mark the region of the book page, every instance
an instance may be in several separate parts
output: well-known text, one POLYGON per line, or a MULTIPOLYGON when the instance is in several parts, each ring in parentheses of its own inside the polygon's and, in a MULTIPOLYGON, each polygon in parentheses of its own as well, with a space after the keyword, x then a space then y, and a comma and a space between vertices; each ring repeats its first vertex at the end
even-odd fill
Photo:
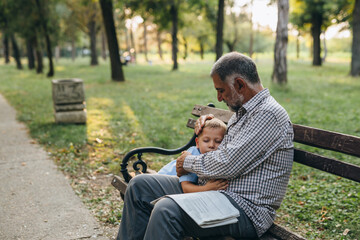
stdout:
POLYGON ((204 228, 225 225, 237 222, 237 217, 241 215, 238 210, 231 203, 224 194, 216 191, 206 191, 208 192, 187 193, 183 194, 167 195, 165 196, 171 198, 199 225, 199 226, 204 228))

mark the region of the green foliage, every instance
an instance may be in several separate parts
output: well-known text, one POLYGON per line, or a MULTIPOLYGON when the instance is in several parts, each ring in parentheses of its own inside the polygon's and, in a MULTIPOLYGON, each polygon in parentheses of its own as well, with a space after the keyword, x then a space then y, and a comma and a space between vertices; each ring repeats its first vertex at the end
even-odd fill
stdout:
MULTIPOLYGON (((109 65, 102 62, 96 67, 88 67, 88 59, 78 59, 75 63, 62 59, 57 66, 57 78, 65 78, 78 77, 83 79, 85 86, 88 120, 86 125, 59 125, 54 123, 50 79, 27 71, 17 71, 11 66, 0 65, 0 74, 5 77, 0 79, 0 91, 16 109, 18 119, 26 123, 32 136, 45 147, 63 170, 74 177, 74 183, 77 187, 77 194, 85 197, 95 213, 101 221, 117 225, 122 214, 119 206, 112 206, 116 200, 109 200, 110 196, 109 190, 104 189, 100 196, 93 196, 85 179, 97 173, 106 174, 112 172, 118 174, 120 161, 129 150, 137 147, 150 146, 176 148, 186 143, 192 135, 192 129, 187 129, 185 125, 194 104, 215 103, 217 107, 226 108, 225 104, 216 102, 216 95, 209 74, 215 56, 207 54, 204 61, 196 61, 194 56, 190 56, 188 61, 183 63, 178 72, 170 72, 171 64, 155 63, 151 65, 129 65, 124 68, 127 81, 122 83, 114 82, 109 79, 109 65)), ((335 61, 330 53, 328 59, 321 68, 312 67, 307 60, 296 61, 290 58, 288 64, 288 85, 280 87, 271 83, 272 61, 272 54, 256 54, 255 58, 263 85, 269 89, 277 101, 285 107, 294 123, 360 136, 360 103, 357 98, 360 88, 360 79, 348 77, 349 67, 349 55, 335 61)), ((357 239, 359 235, 360 215, 360 188, 359 184, 297 164, 294 165, 286 198, 279 212, 277 221, 309 239, 357 239)), ((157 170, 173 157, 144 154, 143 159, 149 163, 150 168, 157 170)), ((321 154, 355 164, 360 165, 360 159, 349 157, 323 150, 315 150, 321 154)), ((295 145, 309 151, 316 151, 312 148, 295 145)))
POLYGON ((205 19, 205 15, 203 11, 197 12, 199 11, 190 11, 183 13, 185 23, 183 27, 180 31, 181 36, 183 37, 179 39, 184 41, 185 38, 189 42, 188 45, 191 45, 193 50, 199 52, 202 45, 205 50, 211 50, 215 43, 215 33, 210 23, 205 19))
POLYGON ((290 0, 290 22, 295 25, 299 29, 304 29, 306 25, 312 23, 314 16, 318 15, 321 16, 322 21, 324 29, 328 27, 332 24, 347 21, 351 15, 351 10, 353 6, 353 0, 338 0, 334 1, 318 0, 290 0))
MULTIPOLYGON (((39 11, 36 5, 36 1, 20 0, 14 1, 4 0, 0 0, 0 7, 5 14, 1 14, 6 20, 7 24, 6 31, 13 33, 17 33, 21 35, 25 39, 33 38, 35 35, 39 35, 43 34, 43 30, 41 29, 40 16, 39 11)), ((52 41, 56 43, 59 26, 59 21, 58 16, 55 9, 57 5, 57 0, 39 0, 42 7, 47 27, 52 37, 52 41)), ((0 29, 2 28, 0 24, 0 29)), ((1 18, 0 22, 2 22, 1 18)))

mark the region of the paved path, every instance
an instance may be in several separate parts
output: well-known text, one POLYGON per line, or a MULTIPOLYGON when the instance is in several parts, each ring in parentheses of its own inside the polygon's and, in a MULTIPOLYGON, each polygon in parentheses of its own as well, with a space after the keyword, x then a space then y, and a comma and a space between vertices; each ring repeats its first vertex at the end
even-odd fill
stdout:
POLYGON ((99 225, 89 211, 82 203, 80 199, 76 196, 64 175, 57 170, 56 166, 43 149, 36 144, 32 144, 27 132, 27 128, 15 120, 16 113, 0 93, 0 239, 12 240, 13 239, 42 239, 46 240, 79 239, 107 239, 100 230, 99 225))

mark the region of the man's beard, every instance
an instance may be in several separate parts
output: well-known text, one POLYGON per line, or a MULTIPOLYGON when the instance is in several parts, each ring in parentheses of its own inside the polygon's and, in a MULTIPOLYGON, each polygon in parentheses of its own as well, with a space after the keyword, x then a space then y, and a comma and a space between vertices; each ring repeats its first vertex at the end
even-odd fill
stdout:
POLYGON ((224 100, 223 100, 226 104, 228 107, 230 111, 234 112, 238 112, 241 107, 244 100, 244 96, 243 95, 238 93, 235 89, 233 85, 230 86, 232 94, 231 96, 231 100, 227 102, 224 100))

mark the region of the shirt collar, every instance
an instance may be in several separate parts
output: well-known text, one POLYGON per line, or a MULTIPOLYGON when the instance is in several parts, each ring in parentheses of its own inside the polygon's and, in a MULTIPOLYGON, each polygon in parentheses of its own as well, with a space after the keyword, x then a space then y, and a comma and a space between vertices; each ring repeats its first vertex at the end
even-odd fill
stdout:
POLYGON ((247 102, 242 106, 236 114, 237 114, 237 117, 241 117, 247 112, 249 112, 253 110, 262 100, 270 95, 269 89, 266 88, 259 92, 247 102))

